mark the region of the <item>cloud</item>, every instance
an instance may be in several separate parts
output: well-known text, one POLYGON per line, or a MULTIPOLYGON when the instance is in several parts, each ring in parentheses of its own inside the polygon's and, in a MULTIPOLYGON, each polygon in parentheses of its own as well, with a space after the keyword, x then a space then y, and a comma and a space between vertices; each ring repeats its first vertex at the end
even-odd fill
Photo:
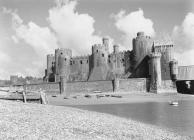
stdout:
POLYGON ((19 42, 18 38, 14 35, 11 36, 11 37, 15 44, 16 43, 17 44, 18 42, 19 44, 19 42))
POLYGON ((9 75, 9 72, 5 69, 7 69, 7 63, 8 65, 11 61, 11 58, 10 57, 7 53, 3 51, 3 47, 7 46, 6 41, 6 39, 2 37, 2 33, 0 33, 0 39, 1 37, 0 42, 0 62, 1 66, 0 71, 0 78, 6 79, 9 75))
POLYGON ((30 75, 43 77, 46 66, 46 54, 54 53, 54 50, 59 47, 72 49, 74 55, 91 54, 91 46, 95 43, 101 43, 101 37, 93 33, 95 32, 94 25, 95 21, 93 17, 92 17, 86 13, 77 13, 76 8, 77 2, 73 1, 63 0, 56 0, 56 4, 57 5, 48 10, 49 14, 47 18, 48 26, 43 27, 32 21, 24 22, 16 10, 9 9, 4 7, 0 11, 1 16, 5 16, 2 18, 8 21, 1 23, 2 29, 9 28, 9 32, 4 33, 1 31, 2 36, 7 38, 9 43, 5 44, 3 49, 0 50, 1 60, 10 60, 6 62, 4 61, 5 66, 2 68, 1 66, 1 78, 9 79, 9 74, 16 74, 20 73, 24 76, 30 75), (12 23, 12 27, 10 27, 10 22, 12 23), (3 24, 7 22, 9 24, 3 24), (5 52, 1 50, 7 50, 5 52))
POLYGON ((18 74, 25 76, 29 75, 34 76, 38 76, 42 77, 44 72, 44 68, 46 67, 46 54, 55 52, 54 51, 54 49, 58 47, 57 44, 57 40, 55 34, 48 28, 50 27, 41 27, 39 26, 35 23, 31 21, 26 24, 25 25, 22 18, 18 15, 16 11, 11 10, 4 7, 0 11, 0 19, 4 19, 5 21, 1 23, 0 24, 0 55, 1 71, 0 78, 5 79, 9 79, 9 75, 18 74), (5 29, 10 29, 8 30, 3 30, 5 29))
POLYGON ((122 10, 117 14, 116 15, 114 14, 110 16, 115 19, 115 24, 116 28, 124 34, 122 37, 123 45, 127 47, 127 50, 129 45, 131 49, 132 47, 132 40, 135 36, 136 37, 137 32, 141 31, 145 32, 146 35, 154 37, 153 36, 155 35, 155 31, 153 27, 153 23, 152 20, 144 17, 144 13, 143 10, 139 9, 140 10, 129 13, 126 13, 126 11, 122 10))
POLYGON ((25 25, 23 22, 23 20, 15 13, 13 13, 12 16, 13 29, 15 30, 16 35, 11 38, 15 40, 14 41, 18 42, 18 39, 22 40, 31 46, 42 60, 43 56, 45 57, 46 54, 53 53, 53 50, 57 48, 57 39, 54 34, 55 33, 52 33, 48 27, 41 27, 37 25, 37 24, 33 22, 29 22, 29 23, 25 25))
POLYGON ((175 43, 175 55, 179 61, 179 65, 194 65, 194 59, 193 61, 194 51, 194 13, 188 13, 185 17, 185 18, 181 25, 179 27, 178 25, 174 27, 172 35, 173 39, 175 43))
POLYGON ((96 35, 94 35, 95 30, 94 27, 94 22, 95 22, 94 18, 87 14, 81 14, 77 12, 76 13, 76 8, 77 2, 75 1, 71 1, 64 4, 60 6, 62 7, 55 7, 49 10, 49 15, 48 20, 50 24, 50 26, 56 34, 57 38, 58 38, 61 45, 60 47, 69 48, 73 50, 74 55, 87 54, 91 53, 91 47, 93 44, 101 41, 100 37, 96 35))

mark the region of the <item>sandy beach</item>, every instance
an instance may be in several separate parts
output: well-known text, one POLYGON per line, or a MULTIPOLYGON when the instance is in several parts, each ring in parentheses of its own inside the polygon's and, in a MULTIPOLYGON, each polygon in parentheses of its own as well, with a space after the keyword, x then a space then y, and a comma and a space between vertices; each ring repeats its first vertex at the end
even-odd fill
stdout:
POLYGON ((114 116, 106 114, 87 111, 68 107, 64 107, 56 106, 17 102, 0 100, 0 135, 1 139, 85 139, 147 139, 181 139, 179 140, 188 139, 192 139, 192 137, 181 136, 172 132, 165 130, 155 126, 145 124, 135 121, 128 119, 121 118, 114 116))

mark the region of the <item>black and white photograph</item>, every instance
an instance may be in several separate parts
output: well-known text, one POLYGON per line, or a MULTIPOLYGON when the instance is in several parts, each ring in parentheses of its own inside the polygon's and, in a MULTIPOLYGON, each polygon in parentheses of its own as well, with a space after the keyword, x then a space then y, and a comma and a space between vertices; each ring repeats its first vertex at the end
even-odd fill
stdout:
POLYGON ((0 140, 194 140, 194 0, 189 0, 0 0, 0 140))

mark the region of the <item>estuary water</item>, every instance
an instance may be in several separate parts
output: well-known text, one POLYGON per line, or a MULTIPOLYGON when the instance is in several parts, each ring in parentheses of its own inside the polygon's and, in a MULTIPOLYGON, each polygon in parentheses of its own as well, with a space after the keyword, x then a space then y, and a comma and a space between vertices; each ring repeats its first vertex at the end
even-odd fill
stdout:
POLYGON ((183 100, 185 101, 179 101, 179 106, 173 106, 168 104, 170 103, 166 102, 151 102, 137 103, 117 104, 109 104, 103 105, 105 104, 97 105, 84 105, 74 106, 74 107, 83 109, 93 111, 104 113, 107 113, 121 117, 128 118, 150 124, 156 125, 161 127, 170 129, 180 134, 194 136, 194 101, 189 101, 183 100))

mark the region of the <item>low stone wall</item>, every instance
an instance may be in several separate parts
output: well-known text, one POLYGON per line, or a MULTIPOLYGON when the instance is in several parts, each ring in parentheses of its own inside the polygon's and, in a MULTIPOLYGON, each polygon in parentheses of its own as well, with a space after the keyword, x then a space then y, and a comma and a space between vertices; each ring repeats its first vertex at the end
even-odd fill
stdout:
POLYGON ((32 91, 45 90, 47 94, 59 94, 60 92, 59 83, 58 82, 56 83, 46 83, 32 84, 28 84, 26 85, 27 89, 28 90, 32 91))
MULTIPOLYGON (((81 82, 69 82, 67 83, 65 89, 66 87, 65 92, 69 94, 80 93, 88 93, 105 92, 113 92, 114 86, 113 81, 109 81, 111 80, 107 81, 99 81, 81 82)), ((134 78, 130 79, 119 79, 118 84, 119 82, 119 85, 117 91, 118 92, 146 92, 147 90, 146 86, 147 88, 146 78, 134 78)))
POLYGON ((119 87, 118 91, 121 92, 147 92, 147 82, 146 78, 131 78, 129 79, 120 79, 119 82, 119 87))
MULTIPOLYGON (((112 81, 111 80, 101 81, 92 81, 88 82, 88 81, 69 82, 65 83, 65 92, 67 95, 71 95, 79 93, 79 94, 96 93, 100 93, 100 92, 104 93, 113 92, 114 86, 117 86, 116 88, 116 92, 137 93, 144 93, 149 91, 150 79, 146 78, 131 78, 127 79, 116 79, 118 80, 116 83, 117 85, 112 81)), ((60 94, 60 86, 58 82, 56 83, 48 83, 30 84, 26 85, 27 89, 27 90, 34 91, 45 90, 47 94, 60 94)), ((162 90, 164 90, 166 92, 176 92, 176 85, 170 80, 164 80, 166 81, 162 81, 162 90)), ((17 87, 20 88, 22 87, 17 87)))
POLYGON ((84 82, 70 82, 66 83, 65 92, 69 94, 80 93, 88 93, 103 92, 113 92, 113 86, 112 81, 92 81, 88 82, 82 81, 84 82))
MULTIPOLYGON (((82 94, 92 93, 107 92, 113 92, 114 86, 113 81, 109 80, 105 80, 107 81, 89 81, 91 82, 85 81, 71 82, 67 82, 65 85, 65 93, 69 94, 67 95, 72 95, 77 93, 82 94)), ((144 92, 148 91, 146 89, 147 84, 146 82, 146 78, 132 78, 130 79, 118 79, 119 86, 116 88, 118 88, 117 91, 120 92, 144 92)), ((29 84, 25 86, 27 86, 27 90, 36 91, 40 90, 45 90, 47 94, 60 94, 60 88, 59 83, 43 83, 39 84, 29 84)))

